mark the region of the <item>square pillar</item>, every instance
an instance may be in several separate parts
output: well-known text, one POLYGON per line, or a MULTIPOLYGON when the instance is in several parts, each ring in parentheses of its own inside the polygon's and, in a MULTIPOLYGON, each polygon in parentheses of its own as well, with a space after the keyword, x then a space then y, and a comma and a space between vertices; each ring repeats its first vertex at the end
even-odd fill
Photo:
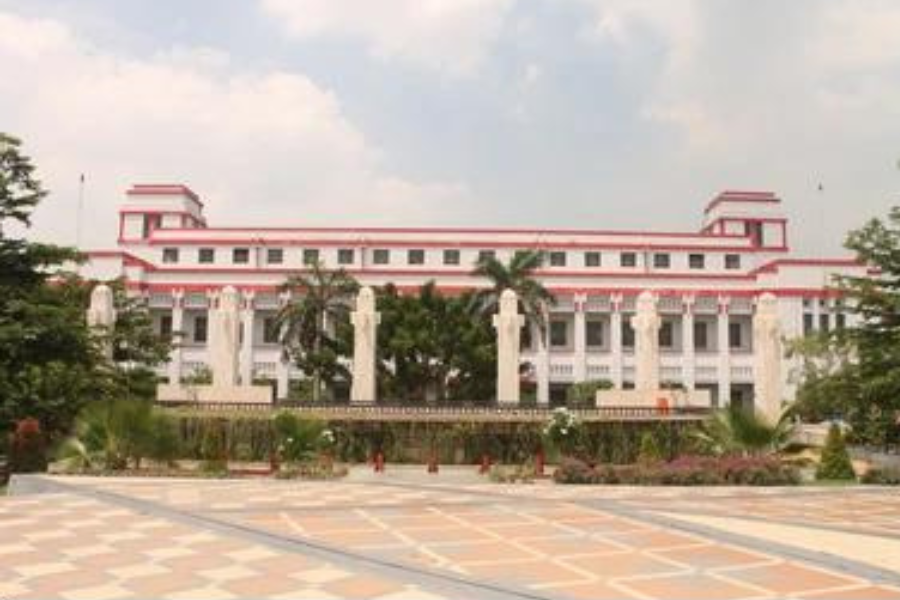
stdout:
POLYGON ((610 376, 615 389, 622 389, 623 385, 623 356, 622 333, 622 295, 616 295, 611 298, 610 333, 611 369, 610 376))
POLYGON ((694 296, 684 296, 683 301, 682 338, 682 380, 684 385, 687 390, 694 390, 696 381, 696 368, 695 351, 694 328, 694 296))
POLYGON ((576 383, 586 381, 587 377, 587 368, 586 361, 587 357, 586 338, 586 317, 585 313, 586 295, 580 294, 575 296, 574 301, 574 347, 573 378, 576 383))
POLYGON ((240 370, 239 372, 241 385, 252 385, 253 381, 253 371, 254 357, 253 353, 255 316, 254 309, 254 298, 255 294, 252 292, 245 292, 243 300, 244 303, 241 318, 243 333, 243 338, 240 350, 240 370))
POLYGON ((718 385, 719 407, 725 407, 730 405, 731 378, 731 368, 729 338, 729 298, 725 297, 720 297, 719 302, 719 308, 717 320, 717 346, 718 368, 718 385))
POLYGON ((183 357, 183 352, 182 347, 187 333, 184 329, 184 293, 180 290, 173 292, 172 319, 172 341, 173 345, 170 354, 167 370, 168 379, 171 385, 179 385, 181 381, 183 357))
POLYGON ((549 405, 549 384, 550 374, 549 337, 549 315, 546 315, 544 331, 542 336, 538 327, 534 328, 538 342, 538 348, 536 358, 537 400, 537 404, 543 406, 549 405))

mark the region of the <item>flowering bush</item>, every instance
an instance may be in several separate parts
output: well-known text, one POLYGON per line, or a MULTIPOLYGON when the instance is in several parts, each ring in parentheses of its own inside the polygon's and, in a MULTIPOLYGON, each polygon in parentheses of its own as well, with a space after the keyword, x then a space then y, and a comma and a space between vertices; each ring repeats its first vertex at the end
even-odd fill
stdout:
POLYGON ((44 437, 39 421, 33 418, 27 418, 18 421, 10 440, 9 453, 9 463, 10 471, 19 473, 38 472, 46 470, 47 464, 45 453, 44 437))
POLYGON ((581 440, 583 429, 581 419, 574 413, 567 408, 561 407, 553 410, 550 419, 545 426, 542 433, 544 438, 551 446, 556 448, 564 455, 572 454, 578 447, 581 440))
POLYGON ((650 485, 791 485, 799 483, 799 475, 795 468, 781 463, 778 459, 771 457, 708 457, 686 456, 667 463, 623 465, 601 465, 593 467, 582 461, 575 459, 564 460, 554 474, 554 480, 558 483, 572 483, 650 485))

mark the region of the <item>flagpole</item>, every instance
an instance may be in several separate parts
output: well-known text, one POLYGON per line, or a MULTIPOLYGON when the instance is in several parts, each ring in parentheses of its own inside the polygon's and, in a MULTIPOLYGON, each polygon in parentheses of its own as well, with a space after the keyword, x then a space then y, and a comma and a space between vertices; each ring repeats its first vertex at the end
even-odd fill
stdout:
POLYGON ((85 177, 82 172, 79 179, 79 187, 77 208, 76 221, 76 236, 75 245, 77 249, 81 250, 82 234, 82 217, 84 198, 85 177))

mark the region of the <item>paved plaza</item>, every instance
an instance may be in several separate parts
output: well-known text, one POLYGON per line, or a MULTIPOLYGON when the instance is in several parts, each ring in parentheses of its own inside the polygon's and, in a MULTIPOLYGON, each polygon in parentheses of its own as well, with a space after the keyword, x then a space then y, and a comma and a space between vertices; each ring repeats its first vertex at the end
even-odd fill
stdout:
POLYGON ((359 476, 343 482, 140 479, 36 476, 16 480, 10 497, 0 498, 0 598, 305 598, 719 598, 900 599, 900 494, 889 488, 656 488, 555 486, 547 483, 513 486, 487 484, 447 473, 432 478, 359 476))

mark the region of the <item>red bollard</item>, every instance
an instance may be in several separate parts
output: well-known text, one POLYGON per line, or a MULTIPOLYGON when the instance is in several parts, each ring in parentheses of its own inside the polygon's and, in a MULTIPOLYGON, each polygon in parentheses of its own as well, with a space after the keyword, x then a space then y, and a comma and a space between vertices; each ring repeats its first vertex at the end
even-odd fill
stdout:
POLYGON ((385 468, 384 461, 384 457, 383 453, 379 451, 375 456, 375 461, 374 472, 384 472, 385 468))
POLYGON ((487 474, 490 470, 491 463, 490 458, 488 454, 483 454, 481 458, 481 463, 479 469, 479 474, 487 474))
POLYGON ((438 465, 438 461, 436 453, 432 453, 427 466, 427 473, 434 474, 438 473, 439 469, 438 465))
POLYGON ((543 449, 539 449, 536 454, 535 459, 535 476, 540 477, 544 477, 545 455, 543 449))

